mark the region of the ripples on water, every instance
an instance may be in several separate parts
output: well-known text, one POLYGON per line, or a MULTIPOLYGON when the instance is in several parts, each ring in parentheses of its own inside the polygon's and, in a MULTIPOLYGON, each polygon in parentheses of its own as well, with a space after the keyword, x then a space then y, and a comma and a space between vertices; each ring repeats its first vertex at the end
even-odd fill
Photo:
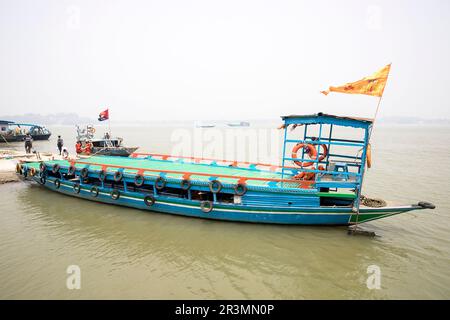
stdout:
MULTIPOLYGON (((2 211, 0 218, 0 298, 174 298, 261 298, 287 299, 318 298, 426 298, 450 298, 449 179, 450 132, 448 128, 387 128, 379 127, 374 138, 373 151, 374 168, 369 171, 365 183, 365 194, 411 203, 425 199, 438 205, 438 210, 406 214, 366 224, 365 228, 376 232, 378 237, 347 236, 345 227, 315 227, 260 225, 212 221, 166 215, 96 203, 60 195, 29 184, 17 183, 0 186, 0 204, 2 211), (80 265, 82 275, 82 290, 67 290, 66 285, 66 267, 72 264, 80 265), (366 269, 371 264, 379 265, 382 273, 382 290, 368 290, 366 286, 366 269)), ((123 132, 138 132, 136 127, 123 132)))

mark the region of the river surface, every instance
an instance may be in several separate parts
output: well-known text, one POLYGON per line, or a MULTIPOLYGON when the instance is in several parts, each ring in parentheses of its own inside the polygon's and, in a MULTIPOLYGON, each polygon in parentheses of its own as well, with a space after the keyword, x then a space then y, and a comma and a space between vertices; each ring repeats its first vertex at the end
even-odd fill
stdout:
MULTIPOLYGON (((372 142, 373 166, 366 175, 363 194, 407 204, 424 200, 435 203, 438 209, 418 211, 364 224, 364 229, 376 232, 376 237, 348 236, 345 227, 315 227, 263 225, 212 221, 154 213, 77 199, 51 192, 34 184, 22 182, 0 185, 0 298, 61 299, 106 299, 113 298, 136 299, 405 299, 450 299, 450 127, 409 126, 391 127, 380 126, 375 129, 372 142), (66 269, 71 265, 78 265, 81 271, 81 289, 68 290, 66 269), (368 266, 377 266, 380 271, 380 289, 369 289, 366 283, 368 266)), ((227 158, 227 152, 218 150, 234 148, 227 139, 230 128, 211 129, 175 128, 161 126, 157 127, 116 127, 112 133, 123 137, 126 144, 140 146, 140 151, 170 153, 198 153, 195 135, 200 135, 203 148, 220 158, 227 158)), ((278 159, 279 144, 270 140, 273 130, 249 127, 246 132, 253 132, 263 150, 257 158, 262 161, 278 159)), ((50 141, 33 143, 38 151, 55 151, 57 134, 61 133, 70 152, 74 150, 75 136, 74 127, 50 127, 53 133, 50 141)), ((252 146, 248 146, 248 155, 235 153, 240 160, 248 160, 252 146)), ((12 148, 21 149, 23 144, 13 144, 12 148)))

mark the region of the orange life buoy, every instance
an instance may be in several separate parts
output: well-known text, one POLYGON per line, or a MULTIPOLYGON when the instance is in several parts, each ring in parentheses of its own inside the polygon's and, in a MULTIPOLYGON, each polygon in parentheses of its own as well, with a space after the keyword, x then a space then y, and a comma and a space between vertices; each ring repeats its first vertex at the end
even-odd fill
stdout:
MULTIPOLYGON (((297 158, 297 153, 300 149, 305 148, 307 148, 306 154, 307 153, 311 159, 315 159, 317 156, 317 151, 313 144, 297 143, 292 150, 292 154, 291 157, 295 159, 297 158)), ((303 162, 295 160, 294 161, 295 164, 301 167, 307 167, 313 164, 313 162, 303 162)))
POLYGON ((367 146, 366 153, 366 160, 368 168, 371 168, 371 145, 370 142, 367 146))
MULTIPOLYGON (((302 148, 306 147, 308 150, 306 153, 309 155, 310 159, 315 160, 317 159, 317 151, 314 145, 310 144, 309 144, 300 143, 295 146, 294 147, 292 151, 292 158, 297 158, 297 152, 302 148)), ((322 143, 321 148, 323 148, 323 153, 319 157, 319 161, 322 161, 328 154, 328 149, 326 145, 322 143)), ((301 167, 307 167, 313 164, 313 162, 309 162, 303 163, 300 161, 294 161, 294 163, 301 167)))

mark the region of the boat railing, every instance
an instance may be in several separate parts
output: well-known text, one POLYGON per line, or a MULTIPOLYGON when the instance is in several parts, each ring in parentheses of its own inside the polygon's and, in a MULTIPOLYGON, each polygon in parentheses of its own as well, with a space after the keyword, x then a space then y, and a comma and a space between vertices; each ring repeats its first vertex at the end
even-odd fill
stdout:
POLYGON ((338 117, 318 114, 311 116, 293 116, 283 117, 284 123, 279 129, 284 129, 281 172, 283 178, 285 174, 294 174, 291 163, 298 164, 297 170, 308 174, 299 174, 298 178, 314 181, 316 188, 326 187, 333 188, 353 188, 356 194, 360 193, 365 169, 369 130, 371 126, 370 121, 361 121, 357 119, 345 119, 338 117), (358 131, 354 131, 350 134, 363 134, 356 139, 352 136, 348 138, 337 138, 335 127, 350 127, 358 131), (314 153, 307 147, 302 148, 296 147, 297 154, 292 153, 294 147, 300 144, 309 145, 314 145, 314 153), (299 130, 293 131, 301 126, 303 130, 299 130))
MULTIPOLYGON (((274 172, 278 171, 281 172, 282 166, 270 164, 254 162, 225 160, 213 158, 209 158, 186 156, 177 156, 164 154, 154 153, 147 153, 138 152, 130 154, 130 157, 135 158, 142 156, 152 159, 156 157, 169 162, 171 158, 174 162, 180 159, 184 159, 191 160, 196 163, 200 163, 202 161, 208 161, 217 165, 217 163, 231 164, 236 167, 241 165, 248 166, 252 169, 251 166, 255 166, 268 167, 270 171, 274 172)), ((319 170, 304 168, 297 166, 285 166, 284 169, 291 172, 291 174, 295 175, 301 172, 319 173, 319 174, 323 175, 325 174, 337 176, 342 176, 342 172, 329 171, 319 170)), ((343 161, 338 161, 341 163, 343 162, 352 167, 359 167, 359 164, 353 162, 343 161)), ((321 164, 327 164, 331 161, 324 161, 312 160, 308 159, 307 162, 313 162, 321 164)), ((353 172, 349 172, 345 174, 349 176, 354 176, 358 177, 361 174, 353 172)), ((301 160, 303 159, 285 158, 287 160, 301 160)), ((335 154, 329 156, 341 156, 337 154, 335 154)), ((354 157, 347 156, 349 158, 354 159, 354 157)))
MULTIPOLYGON (((235 167, 242 166, 255 166, 268 167, 270 171, 276 171, 276 169, 281 169, 282 167, 281 165, 277 165, 257 162, 239 161, 235 160, 231 160, 212 158, 185 156, 172 155, 153 153, 149 153, 135 152, 130 155, 130 157, 135 158, 140 156, 153 158, 156 157, 160 158, 163 160, 169 160, 170 158, 175 159, 182 159, 191 160, 195 163, 200 163, 198 162, 204 161, 220 163, 229 164, 235 167)), ((290 167, 293 169, 296 167, 290 167)))
POLYGON ((294 184, 298 187, 303 188, 310 188, 315 181, 302 181, 295 179, 256 177, 242 176, 222 174, 218 173, 213 174, 209 173, 188 171, 168 170, 135 167, 110 164, 100 163, 85 161, 70 161, 70 165, 74 166, 77 164, 92 166, 97 166, 101 167, 101 170, 108 171, 108 168, 113 168, 125 170, 131 170, 136 171, 137 174, 141 174, 145 176, 160 177, 162 173, 165 174, 178 174, 182 175, 182 179, 188 179, 192 176, 202 176, 212 178, 220 178, 235 179, 237 184, 238 183, 244 184, 248 181, 261 181, 281 183, 289 183, 294 184), (155 174, 149 174, 145 172, 150 172, 155 174))

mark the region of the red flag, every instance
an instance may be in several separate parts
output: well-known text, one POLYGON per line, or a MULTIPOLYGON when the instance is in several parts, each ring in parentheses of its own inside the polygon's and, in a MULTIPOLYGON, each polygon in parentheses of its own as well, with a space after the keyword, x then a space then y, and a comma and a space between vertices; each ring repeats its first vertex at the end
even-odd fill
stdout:
POLYGON ((100 113, 98 119, 98 121, 102 121, 110 119, 109 118, 109 109, 107 109, 101 112, 100 113))

